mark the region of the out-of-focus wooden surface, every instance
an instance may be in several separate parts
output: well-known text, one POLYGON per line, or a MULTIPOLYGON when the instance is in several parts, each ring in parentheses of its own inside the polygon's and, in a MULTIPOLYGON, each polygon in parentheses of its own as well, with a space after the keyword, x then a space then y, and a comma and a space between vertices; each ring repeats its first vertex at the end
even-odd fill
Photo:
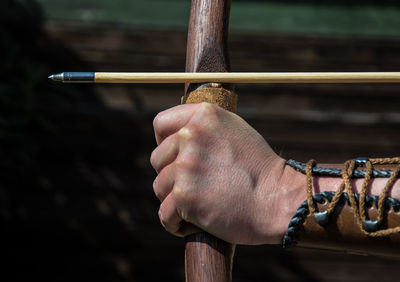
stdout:
MULTIPOLYGON (((399 84, 357 84, 283 85, 236 85, 236 91, 240 93, 238 113, 259 131, 285 158, 293 158, 304 161, 311 157, 327 162, 341 162, 345 159, 360 155, 373 156, 390 156, 400 152, 400 136, 397 129, 400 125, 400 105, 399 84)), ((400 40, 380 39, 382 40, 267 35, 259 34, 231 34, 229 44, 233 71, 253 72, 266 71, 400 71, 400 40)), ((51 36, 66 43, 97 71, 182 71, 184 67, 186 34, 183 32, 96 28, 82 28, 52 24, 47 27, 51 36)), ((98 95, 116 109, 127 112, 152 114, 177 104, 179 100, 181 85, 138 85, 132 86, 116 85, 114 86, 96 86, 98 95), (134 102, 135 98, 140 101, 140 105, 134 102)))
MULTIPOLYGON (((46 281, 161 281, 183 279, 183 241, 166 233, 158 223, 157 212, 159 203, 152 194, 152 182, 155 175, 149 163, 149 156, 155 146, 152 129, 152 120, 157 112, 179 104, 184 85, 86 85, 73 110, 62 111, 49 107, 43 101, 43 109, 52 119, 59 129, 55 136, 41 140, 40 153, 35 170, 25 172, 23 179, 8 175, 8 203, 11 216, 5 227, 4 255, 13 280, 24 281, 28 277, 46 281)), ((399 85, 237 85, 237 91, 240 95, 238 113, 260 132, 283 157, 303 161, 314 158, 322 162, 340 162, 356 156, 394 156, 400 154, 400 104, 399 85)), ((385 40, 288 36, 234 33, 230 35, 232 71, 400 71, 400 40, 385 40)), ((57 42, 76 54, 89 69, 82 69, 82 63, 58 71, 183 71, 185 62, 186 32, 143 30, 125 28, 85 26, 52 22, 46 26, 46 33, 51 41, 57 42)), ((234 281, 392 281, 398 273, 398 261, 311 250, 293 249, 287 251, 275 246, 237 247, 233 270, 234 281)), ((41 137, 40 132, 35 134, 37 141, 41 137)))

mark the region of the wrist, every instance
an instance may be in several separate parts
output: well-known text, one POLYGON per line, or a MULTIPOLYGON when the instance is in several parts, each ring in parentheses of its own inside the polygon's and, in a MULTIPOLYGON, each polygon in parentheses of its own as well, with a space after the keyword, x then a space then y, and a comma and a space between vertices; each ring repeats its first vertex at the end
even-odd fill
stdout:
POLYGON ((289 223, 291 219, 300 205, 306 200, 306 176, 300 172, 285 164, 282 174, 278 189, 281 191, 280 204, 276 208, 279 213, 277 216, 277 224, 276 228, 277 236, 277 243, 282 244, 282 239, 287 229, 289 223))
POLYGON ((268 166, 268 170, 264 170, 262 177, 263 179, 260 183, 262 187, 261 192, 262 194, 257 197, 259 206, 257 211, 261 219, 258 224, 260 231, 262 240, 261 244, 280 244, 285 233, 290 220, 298 207, 306 198, 306 193, 305 188, 306 180, 305 175, 295 170, 289 166, 285 165, 285 159, 278 157, 272 166, 268 166))
MULTIPOLYGON (((263 225, 263 233, 264 243, 270 244, 272 243, 280 244, 291 219, 300 205, 307 199, 306 186, 306 176, 302 173, 285 164, 285 160, 280 159, 272 170, 265 174, 267 180, 262 183, 266 188, 268 195, 259 198, 264 199, 264 214, 265 219, 263 225), (275 183, 273 189, 270 188, 274 181, 275 183)), ((325 191, 336 191, 340 185, 342 179, 338 177, 313 177, 313 195, 325 191)))

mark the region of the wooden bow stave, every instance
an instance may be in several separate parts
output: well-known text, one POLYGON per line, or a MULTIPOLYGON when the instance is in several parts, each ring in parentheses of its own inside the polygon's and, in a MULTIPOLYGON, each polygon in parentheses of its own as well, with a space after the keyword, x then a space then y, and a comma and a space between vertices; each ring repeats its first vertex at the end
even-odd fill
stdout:
MULTIPOLYGON (((192 0, 191 7, 191 13, 188 34, 186 68, 186 72, 226 72, 230 71, 230 67, 227 44, 228 28, 230 8, 230 0, 192 0)), ((202 232, 186 236, 185 255, 185 267, 186 281, 214 281, 219 282, 231 280, 232 272, 232 263, 234 251, 234 246, 215 237, 205 232, 202 232)), ((236 95, 224 89, 232 89, 232 85, 227 84, 209 83, 187 83, 185 86, 185 92, 182 98, 182 103, 214 102, 228 110, 235 111, 236 107, 236 102, 232 103, 234 97, 229 95, 236 95), (211 98, 197 90, 206 88, 212 97, 214 91, 217 96, 222 90, 231 93, 219 100, 211 98)))

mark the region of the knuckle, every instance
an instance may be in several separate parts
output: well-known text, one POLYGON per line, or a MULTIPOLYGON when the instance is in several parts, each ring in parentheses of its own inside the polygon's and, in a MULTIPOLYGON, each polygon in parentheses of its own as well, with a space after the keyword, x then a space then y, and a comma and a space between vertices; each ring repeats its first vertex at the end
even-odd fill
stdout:
POLYGON ((182 127, 177 133, 179 137, 187 140, 191 140, 196 139, 196 131, 194 126, 185 126, 187 127, 182 127))
POLYGON ((183 218, 187 218, 187 215, 189 211, 190 207, 192 207, 196 204, 195 201, 196 197, 195 192, 191 188, 189 185, 184 187, 178 186, 174 186, 173 191, 172 189, 173 196, 176 202, 176 205, 180 212, 181 217, 183 218))
POLYGON ((158 153, 157 147, 151 154, 150 159, 150 163, 155 170, 158 171, 159 167, 158 166, 159 162, 158 161, 158 155, 157 151, 158 153))
POLYGON ((154 169, 155 165, 156 156, 154 155, 156 155, 155 151, 157 150, 153 150, 150 157, 150 162, 154 169))
POLYGON ((196 125, 199 131, 200 129, 200 133, 206 133, 216 129, 215 128, 218 126, 219 119, 219 115, 220 117, 219 111, 221 111, 221 108, 214 104, 203 102, 205 103, 201 103, 197 111, 198 117, 196 120, 198 121, 196 125))
POLYGON ((188 170, 192 170, 194 171, 198 169, 200 165, 200 158, 197 153, 196 153, 192 151, 187 151, 185 152, 181 152, 178 156, 175 162, 176 165, 178 169, 188 170))
POLYGON ((206 122, 202 121, 195 121, 197 122, 192 122, 191 124, 184 127, 179 130, 177 134, 181 140, 189 141, 192 145, 196 144, 198 143, 209 135, 208 129, 206 125, 206 122))
POLYGON ((161 200, 161 195, 162 197, 161 191, 159 189, 159 182, 158 177, 154 180, 153 185, 153 191, 156 197, 161 200))
POLYGON ((182 209, 177 209, 177 213, 178 213, 180 218, 184 221, 186 222, 190 222, 191 218, 192 218, 188 208, 184 209, 180 208, 182 209))
POLYGON ((187 194, 185 189, 183 189, 179 186, 177 186, 175 185, 172 191, 174 198, 175 199, 180 203, 184 200, 185 200, 185 195, 187 194))
POLYGON ((158 129, 160 125, 160 121, 162 117, 163 113, 164 112, 161 112, 159 113, 154 117, 153 122, 153 127, 156 131, 158 129))
POLYGON ((176 231, 174 227, 175 225, 168 216, 163 210, 163 206, 161 205, 158 213, 159 219, 162 226, 169 232, 174 234, 176 231))
POLYGON ((162 207, 161 206, 158 212, 158 215, 161 223, 165 228, 166 224, 167 224, 162 211, 162 207))
POLYGON ((204 102, 200 104, 198 111, 199 114, 205 118, 203 119, 214 119, 217 117, 218 113, 221 109, 220 107, 215 104, 210 103, 206 102, 204 102))
POLYGON ((216 105, 211 103, 205 102, 201 102, 199 108, 199 112, 200 112, 205 115, 212 115, 216 113, 219 107, 216 105))
POLYGON ((178 136, 183 139, 193 141, 199 141, 203 140, 214 133, 212 132, 218 127, 219 118, 217 112, 220 110, 219 107, 210 103, 204 102, 200 103, 195 114, 195 115, 187 125, 181 128, 178 132, 178 136))

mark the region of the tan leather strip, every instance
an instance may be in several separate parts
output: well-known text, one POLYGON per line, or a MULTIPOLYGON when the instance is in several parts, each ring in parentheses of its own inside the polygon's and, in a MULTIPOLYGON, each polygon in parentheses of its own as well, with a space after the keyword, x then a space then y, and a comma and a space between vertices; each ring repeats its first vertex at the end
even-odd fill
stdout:
MULTIPOLYGON (((190 93, 187 98, 185 102, 188 104, 198 103, 205 102, 216 104, 221 107, 232 112, 236 113, 237 107, 237 103, 238 97, 234 92, 227 90, 223 88, 201 88, 190 93)), ((182 101, 183 103, 183 98, 182 101)))
MULTIPOLYGON (((306 219, 302 229, 298 234, 297 242, 297 246, 302 247, 325 249, 340 251, 356 254, 368 254, 400 258, 400 234, 398 233, 386 237, 374 238, 365 236, 361 231, 356 221, 351 207, 347 204, 334 210, 330 216, 329 223, 324 226, 319 225, 315 220, 313 215, 309 214, 306 219)), ((400 212, 395 212, 392 208, 385 215, 382 228, 390 228, 400 226, 400 212)), ((378 214, 377 209, 374 204, 368 211, 369 218, 372 220, 376 219, 378 214)), ((327 210, 329 203, 325 202, 324 204, 318 204, 317 207, 320 212, 327 210)))

